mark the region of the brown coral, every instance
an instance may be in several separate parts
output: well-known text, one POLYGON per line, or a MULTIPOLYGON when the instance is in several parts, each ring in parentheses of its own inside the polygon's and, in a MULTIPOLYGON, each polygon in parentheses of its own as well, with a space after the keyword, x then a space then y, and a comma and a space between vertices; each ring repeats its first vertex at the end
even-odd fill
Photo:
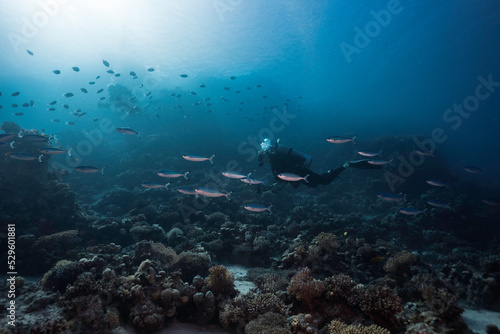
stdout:
POLYGON ((35 241, 33 245, 34 248, 44 248, 48 246, 52 246, 56 244, 67 243, 71 243, 75 242, 77 237, 79 233, 78 230, 68 230, 48 235, 42 236, 35 241))
POLYGON ((360 309, 373 320, 377 324, 389 328, 393 328, 397 326, 396 314, 402 310, 401 298, 392 290, 388 287, 384 286, 373 285, 360 291, 360 309))
POLYGON ((365 326, 358 324, 347 325, 338 320, 334 320, 327 326, 329 334, 390 334, 390 331, 377 325, 365 326))
POLYGON ((304 303, 308 309, 311 309, 313 299, 320 296, 324 290, 324 286, 322 282, 311 277, 311 271, 306 267, 298 272, 293 276, 287 289, 287 292, 291 295, 295 296, 298 300, 304 302, 304 303))
POLYGON ((213 265, 209 270, 210 274, 206 279, 206 284, 210 289, 216 296, 231 297, 235 295, 236 291, 235 292, 234 276, 225 266, 221 265, 213 265))
POLYGON ((275 313, 266 313, 251 321, 246 325, 245 330, 245 334, 291 334, 292 332, 287 324, 286 319, 283 315, 275 313))
POLYGON ((395 255, 387 259, 386 265, 385 263, 384 268, 386 272, 400 276, 406 275, 410 273, 411 266, 417 261, 417 256, 414 254, 405 250, 395 254, 395 255))

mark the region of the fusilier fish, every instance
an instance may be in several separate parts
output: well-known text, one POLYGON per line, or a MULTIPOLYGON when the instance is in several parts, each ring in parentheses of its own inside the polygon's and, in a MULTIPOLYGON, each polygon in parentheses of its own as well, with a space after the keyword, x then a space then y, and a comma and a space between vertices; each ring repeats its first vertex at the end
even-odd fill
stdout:
POLYGON ((204 156, 195 154, 188 154, 181 156, 185 159, 189 161, 200 162, 205 161, 209 161, 212 165, 214 164, 213 159, 215 156, 215 154, 209 157, 204 156))
POLYGON ((378 152, 371 151, 365 150, 361 150, 357 152, 359 153, 358 154, 369 157, 382 156, 383 149, 378 152))
POLYGON ((479 167, 473 166, 467 166, 463 169, 466 169, 464 170, 470 173, 476 174, 484 172, 484 169, 479 167))
POLYGON ((277 175, 280 179, 287 181, 292 182, 303 180, 307 183, 309 182, 308 180, 309 174, 308 174, 305 176, 301 176, 291 173, 281 173, 277 175))
POLYGON ((271 213, 271 209, 272 205, 271 205, 268 207, 258 204, 247 204, 249 205, 245 205, 244 208, 245 209, 252 212, 263 212, 267 210, 268 211, 271 213))
POLYGON ((432 179, 425 181, 429 184, 438 187, 444 187, 449 188, 449 184, 447 183, 445 183, 439 180, 433 179, 432 179))
POLYGON ((104 167, 101 169, 98 168, 93 166, 78 166, 80 167, 76 167, 75 170, 82 173, 86 173, 88 174, 92 173, 101 172, 101 174, 104 174, 104 167))
POLYGON ((405 196, 402 193, 396 194, 391 193, 387 192, 382 192, 377 194, 377 197, 383 199, 387 201, 391 201, 396 202, 403 200, 405 196))
POLYGON ((230 202, 229 194, 230 196, 231 192, 227 193, 224 193, 214 189, 207 187, 201 187, 195 189, 195 192, 201 195, 208 197, 226 197, 230 202))
POLYGON ((240 179, 251 176, 249 175, 251 174, 245 175, 241 174, 233 171, 224 171, 223 170, 222 175, 229 178, 238 179, 240 179))
POLYGON ((349 142, 353 142, 356 145, 355 140, 357 137, 358 136, 351 137, 353 138, 338 136, 334 136, 327 139, 326 140, 331 143, 337 144, 341 144, 349 142))
POLYGON ((175 171, 169 170, 165 170, 157 172, 157 175, 167 178, 175 178, 183 176, 187 181, 188 179, 187 175, 191 172, 188 171, 184 173, 180 173, 175 171))
POLYGON ((161 184, 156 182, 150 181, 144 181, 146 182, 142 182, 141 185, 146 188, 153 189, 163 188, 167 188, 167 190, 169 190, 168 188, 170 185, 170 183, 165 184, 161 184))
POLYGON ((198 196, 198 193, 197 193, 195 188, 191 187, 180 187, 176 189, 178 190, 177 191, 181 193, 189 195, 193 195, 198 196))
POLYGON ((37 158, 37 157, 31 154, 24 152, 9 152, 5 154, 14 159, 23 161, 27 161, 36 160, 37 158))
POLYGON ((248 177, 244 177, 239 180, 250 185, 264 184, 266 183, 262 180, 248 177))
POLYGON ((435 199, 431 199, 427 201, 428 204, 437 207, 443 207, 449 209, 451 209, 450 205, 447 203, 443 201, 435 199))
POLYGON ((424 213, 424 211, 416 209, 417 208, 411 207, 406 207, 402 208, 398 211, 406 215, 417 215, 421 213, 424 213))

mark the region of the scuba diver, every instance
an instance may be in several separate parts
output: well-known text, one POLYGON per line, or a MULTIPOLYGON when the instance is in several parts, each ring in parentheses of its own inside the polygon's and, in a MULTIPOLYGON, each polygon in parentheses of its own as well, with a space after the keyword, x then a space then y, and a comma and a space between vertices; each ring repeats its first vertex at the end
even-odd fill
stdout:
POLYGON ((269 163, 271 167, 274 176, 278 184, 287 181, 301 181, 299 182, 290 182, 293 187, 297 187, 302 183, 309 187, 315 187, 318 185, 328 185, 343 171, 348 167, 352 167, 362 169, 381 169, 381 166, 368 163, 368 159, 346 162, 343 166, 330 170, 323 174, 318 174, 310 170, 309 167, 312 163, 312 157, 289 147, 279 145, 279 139, 273 147, 270 140, 266 138, 261 144, 261 149, 258 154, 259 168, 265 163, 269 163))

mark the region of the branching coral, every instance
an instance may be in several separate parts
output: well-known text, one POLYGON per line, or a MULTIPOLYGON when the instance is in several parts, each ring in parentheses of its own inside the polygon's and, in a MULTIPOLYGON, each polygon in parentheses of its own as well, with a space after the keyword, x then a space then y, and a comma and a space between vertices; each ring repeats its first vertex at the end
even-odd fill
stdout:
POLYGON ((79 232, 76 230, 68 230, 48 235, 42 236, 35 241, 33 245, 34 248, 40 248, 51 247, 58 244, 65 243, 73 243, 79 240, 77 238, 79 232))
POLYGON ((210 261, 210 256, 206 253, 197 253, 188 251, 180 253, 175 263, 172 267, 172 270, 181 270, 182 274, 183 281, 192 281, 195 276, 198 275, 205 276, 208 272, 210 261))
POLYGON ((460 315, 464 310, 458 304, 458 300, 456 296, 448 292, 443 288, 437 288, 430 284, 425 284, 425 283, 420 286, 420 290, 424 299, 426 303, 436 316, 441 318, 445 320, 453 320, 460 316, 460 315))
POLYGON ((337 320, 333 320, 327 327, 329 334, 390 334, 390 331, 377 325, 365 326, 359 324, 347 325, 337 320))
POLYGON ((352 306, 358 304, 358 295, 354 288, 359 284, 347 275, 343 274, 339 274, 328 278, 324 279, 325 291, 325 296, 326 300, 334 302, 339 302, 343 301, 352 306))
POLYGON ((246 325, 245 330, 245 334, 291 334, 292 332, 287 324, 286 319, 283 315, 275 313, 266 313, 251 321, 246 325))
POLYGON ((209 270, 210 274, 206 279, 206 284, 215 295, 225 297, 225 298, 234 296, 236 292, 234 282, 234 276, 225 266, 221 265, 213 265, 209 270))
POLYGON ((82 272, 82 268, 78 262, 69 261, 65 260, 62 260, 57 262, 55 266, 44 275, 41 281, 42 286, 45 290, 54 289, 54 290, 64 292, 67 285, 73 283, 77 279, 78 275, 82 272))
POLYGON ((324 286, 322 282, 311 277, 311 271, 306 267, 298 272, 293 276, 287 289, 287 292, 291 295, 295 296, 298 300, 304 302, 306 308, 311 309, 312 305, 312 300, 317 297, 321 296, 324 289, 324 286))
POLYGON ((410 269, 413 264, 417 261, 417 256, 414 254, 405 250, 395 254, 395 255, 389 258, 384 266, 384 270, 392 274, 400 276, 406 275, 410 273, 410 269))
POLYGON ((360 293, 360 309, 373 320, 377 324, 389 328, 393 328, 397 326, 396 314, 402 310, 401 299, 393 290, 385 286, 381 286, 373 285, 361 290, 360 293))

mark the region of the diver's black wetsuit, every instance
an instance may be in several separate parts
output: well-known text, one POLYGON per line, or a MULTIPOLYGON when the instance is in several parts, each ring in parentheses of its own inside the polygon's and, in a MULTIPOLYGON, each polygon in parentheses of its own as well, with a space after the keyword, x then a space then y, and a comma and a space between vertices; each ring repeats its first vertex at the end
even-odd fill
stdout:
MULTIPOLYGON (((267 153, 269 156, 269 160, 273 174, 277 182, 286 182, 278 177, 278 174, 283 173, 292 173, 303 177, 309 175, 306 183, 303 179, 299 182, 290 182, 293 187, 297 187, 302 183, 309 187, 315 187, 318 185, 329 185, 346 167, 342 166, 335 169, 330 170, 326 173, 322 174, 318 174, 312 171, 308 168, 312 161, 310 157, 289 147, 278 145, 273 146, 275 147, 271 147, 267 153)), ((382 168, 381 166, 368 164, 366 160, 359 160, 361 161, 349 162, 349 166, 364 169, 378 169, 382 168)))

